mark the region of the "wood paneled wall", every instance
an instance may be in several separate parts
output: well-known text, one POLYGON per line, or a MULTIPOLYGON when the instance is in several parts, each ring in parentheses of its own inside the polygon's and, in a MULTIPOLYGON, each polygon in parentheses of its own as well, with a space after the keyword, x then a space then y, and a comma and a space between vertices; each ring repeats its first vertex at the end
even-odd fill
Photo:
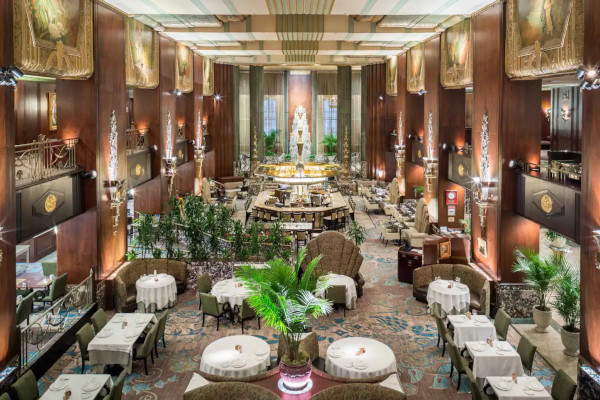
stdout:
POLYGON ((61 260, 57 264, 58 275, 65 273, 69 273, 69 283, 76 284, 85 279, 90 274, 90 268, 96 267, 94 260, 97 260, 97 251, 98 247, 90 244, 97 242, 98 234, 96 228, 97 215, 95 207, 63 223, 58 226, 58 233, 56 237, 57 245, 57 260, 61 260))
POLYGON ((551 92, 551 102, 552 106, 550 127, 551 135, 551 150, 562 150, 581 151, 581 145, 582 104, 582 94, 579 87, 562 87, 560 88, 553 88, 551 92), (567 110, 570 114, 567 120, 563 119, 563 110, 567 110))
POLYGON ((540 137, 541 126, 537 118, 531 118, 531 110, 539 110, 541 106, 541 80, 521 81, 510 81, 504 72, 504 4, 500 3, 473 17, 474 65, 473 155, 474 171, 479 172, 479 162, 481 155, 481 135, 483 114, 487 111, 489 118, 489 155, 491 179, 497 187, 497 203, 487 212, 487 258, 477 251, 477 241, 482 235, 477 206, 472 207, 472 235, 474 242, 474 260, 494 276, 501 278, 502 282, 520 282, 522 277, 512 272, 513 256, 514 249, 518 246, 527 246, 537 251, 539 244, 539 225, 515 214, 514 209, 515 196, 517 185, 516 172, 508 168, 508 164, 511 159, 521 159, 539 164, 541 150, 540 137))
POLYGON ((161 142, 160 137, 160 88, 150 89, 142 89, 134 88, 134 98, 133 102, 134 116, 134 124, 137 129, 148 129, 147 140, 149 146, 155 145, 159 148, 157 152, 153 152, 151 156, 152 173, 152 177, 159 177, 161 168, 162 159, 160 155, 160 146, 161 142))
POLYGON ((540 140, 550 140, 551 131, 550 128, 550 121, 546 115, 546 110, 551 108, 551 90, 543 90, 542 93, 542 104, 540 117, 541 123, 541 135, 540 140))
POLYGON ((56 84, 52 82, 18 81, 17 90, 15 94, 16 130, 15 144, 21 144, 30 143, 38 138, 38 135, 43 134, 48 138, 52 138, 56 137, 57 131, 49 131, 48 116, 48 94, 56 92, 56 84))
POLYGON ((302 105, 306 110, 306 116, 311 134, 311 140, 314 140, 315 135, 312 123, 313 119, 312 98, 312 75, 296 75, 288 74, 288 132, 291 133, 295 111, 298 106, 302 105))
MULTIPOLYGON (((15 189, 14 151, 15 133, 14 92, 12 88, 0 85, 0 224, 3 228, 0 249, 2 256, 0 263, 0 273, 2 277, 0 281, 0 369, 4 368, 18 352, 18 345, 19 337, 17 332, 15 318, 16 296, 15 281, 16 269, 15 244, 16 246, 15 189)), ((0 3, 0 66, 13 65, 13 43, 12 34, 13 0, 6 0, 0 3)))
MULTIPOLYGON (((593 240, 592 231, 600 228, 600 175, 600 142, 597 137, 600 130, 600 89, 591 91, 584 91, 583 96, 582 143, 582 162, 583 172, 581 194, 581 232, 580 236, 581 240, 581 355, 600 373, 600 318, 598 296, 598 289, 600 285, 600 272, 595 265, 595 259, 598 249, 593 240)), ((592 0, 587 0, 585 6, 584 65, 599 65, 600 59, 600 2, 592 0)))

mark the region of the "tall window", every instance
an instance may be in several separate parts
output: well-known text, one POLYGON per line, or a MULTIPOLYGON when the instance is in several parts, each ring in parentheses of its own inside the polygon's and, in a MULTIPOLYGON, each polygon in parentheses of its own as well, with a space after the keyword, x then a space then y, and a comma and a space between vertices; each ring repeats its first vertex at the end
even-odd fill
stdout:
POLYGON ((276 96, 264 96, 264 132, 267 133, 277 129, 277 117, 276 96))
POLYGON ((323 134, 325 135, 332 134, 337 137, 337 95, 332 96, 325 96, 323 103, 323 134))

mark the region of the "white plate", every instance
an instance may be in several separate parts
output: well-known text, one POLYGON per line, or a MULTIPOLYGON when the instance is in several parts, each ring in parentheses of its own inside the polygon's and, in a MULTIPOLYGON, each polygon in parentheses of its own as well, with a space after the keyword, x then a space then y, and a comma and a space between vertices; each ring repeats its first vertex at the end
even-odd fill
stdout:
POLYGON ((132 339, 132 338, 136 338, 138 335, 137 333, 133 332, 126 332, 125 334, 125 338, 132 339))
POLYGON ((61 375, 59 378, 60 381, 68 381, 70 378, 70 376, 66 375, 61 375))
POLYGON ((339 351, 334 350, 329 352, 330 357, 335 358, 339 358, 344 354, 339 351))
POLYGON ((99 382, 95 381, 91 381, 82 386, 82 390, 85 392, 92 392, 96 390, 100 387, 101 384, 99 382))
POLYGON ((80 397, 83 399, 91 399, 93 398, 93 394, 91 393, 87 393, 85 392, 80 395, 80 397))
POLYGON ((221 363, 221 367, 224 368, 228 368, 230 365, 231 364, 227 361, 225 361, 221 363))
POLYGON ((109 329, 103 329, 96 335, 101 338, 106 338, 112 335, 113 332, 109 329))
POLYGON ((169 276, 169 275, 165 273, 162 273, 157 276, 161 277, 165 277, 169 276))
POLYGON ((355 361, 353 364, 354 368, 361 370, 367 369, 368 368, 368 364, 364 361, 355 361))
POLYGON ((146 281, 152 278, 149 276, 143 276, 141 277, 140 278, 141 281, 146 281))
POLYGON ((263 356, 270 352, 269 351, 269 350, 262 348, 254 350, 254 354, 258 356, 263 356))
POLYGON ((339 345, 335 345, 335 344, 331 346, 332 351, 333 350, 337 350, 341 348, 340 347, 339 345))
POLYGON ((530 384, 526 387, 529 389, 533 391, 540 392, 544 390, 545 390, 543 386, 540 385, 530 384))
POLYGON ((353 366, 353 362, 352 361, 349 361, 345 362, 344 366, 347 368, 351 368, 353 366))
POLYGON ((243 359, 239 358, 241 359, 236 359, 230 364, 235 368, 240 368, 244 367, 247 363, 248 362, 244 359, 243 359))
POLYGON ((60 391, 66 388, 67 386, 67 382, 65 381, 54 381, 56 382, 51 385, 51 390, 54 391, 60 391))
POLYGON ((485 351, 485 347, 481 345, 475 345, 477 346, 472 346, 471 349, 477 352, 481 352, 485 351))
POLYGON ((494 383, 494 387, 502 391, 506 391, 510 390, 511 387, 510 384, 503 382, 499 382, 495 384, 494 383))

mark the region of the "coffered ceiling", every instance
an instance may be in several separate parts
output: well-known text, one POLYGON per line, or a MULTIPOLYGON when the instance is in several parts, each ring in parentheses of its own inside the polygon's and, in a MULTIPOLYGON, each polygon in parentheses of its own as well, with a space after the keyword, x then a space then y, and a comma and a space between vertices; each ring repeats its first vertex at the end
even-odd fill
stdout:
POLYGON ((107 3, 134 17, 177 41, 185 43, 199 53, 227 63, 294 66, 301 65, 359 65, 383 61, 387 57, 399 54, 498 0, 103 0, 107 3))

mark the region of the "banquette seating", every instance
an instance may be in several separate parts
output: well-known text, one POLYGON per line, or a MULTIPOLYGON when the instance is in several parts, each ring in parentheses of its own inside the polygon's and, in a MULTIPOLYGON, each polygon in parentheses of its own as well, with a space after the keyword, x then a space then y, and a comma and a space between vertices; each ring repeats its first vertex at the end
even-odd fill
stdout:
POLYGON ((402 239, 407 241, 411 247, 415 247, 422 248, 423 244, 423 239, 428 235, 430 228, 429 214, 427 204, 425 199, 419 199, 416 209, 414 222, 406 222, 407 228, 402 231, 402 239))
POLYGON ((316 269, 321 274, 333 273, 348 276, 354 279, 357 285, 357 293, 358 297, 362 297, 362 288, 365 282, 359 271, 364 258, 360 253, 360 248, 342 234, 338 232, 327 231, 308 242, 306 254, 301 266, 304 271, 312 259, 322 255, 322 259, 316 269))
POLYGON ((118 312, 133 312, 137 308, 136 297, 136 282, 143 274, 152 274, 155 269, 157 273, 166 273, 173 276, 176 282, 178 294, 182 294, 186 290, 187 284, 187 267, 186 263, 178 261, 163 259, 139 259, 125 265, 119 269, 114 279, 115 303, 118 312))
POLYGON ((418 268, 413 271, 413 294, 416 299, 422 302, 427 302, 427 295, 428 285, 438 276, 446 280, 453 280, 458 276, 461 282, 467 285, 470 290, 470 308, 489 315, 490 313, 490 283, 485 275, 469 266, 460 264, 434 264, 418 268))

